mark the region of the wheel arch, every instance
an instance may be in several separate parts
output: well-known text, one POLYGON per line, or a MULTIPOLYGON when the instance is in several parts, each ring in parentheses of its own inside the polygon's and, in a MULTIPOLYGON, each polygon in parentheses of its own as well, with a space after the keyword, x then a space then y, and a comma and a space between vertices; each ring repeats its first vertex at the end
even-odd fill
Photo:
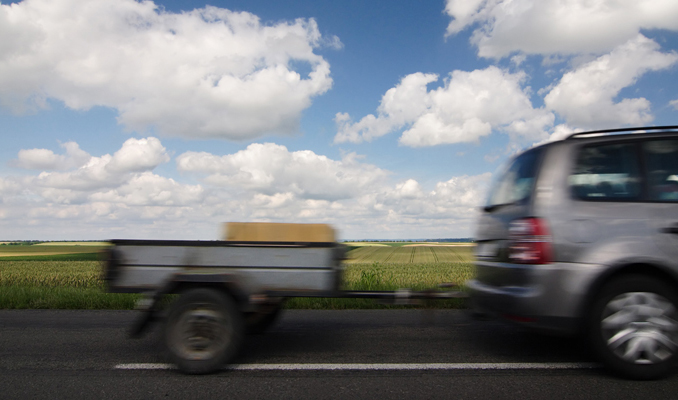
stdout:
POLYGON ((597 297, 601 292, 604 286, 610 282, 622 276, 630 275, 634 274, 648 276, 659 280, 669 285, 678 293, 678 273, 672 270, 667 266, 657 262, 639 261, 630 261, 628 262, 620 263, 612 268, 610 268, 604 273, 597 277, 590 286, 579 310, 579 314, 581 322, 580 331, 585 331, 586 327, 587 313, 595 302, 597 297))
POLYGON ((249 304, 249 297, 239 284, 234 276, 227 274, 206 275, 202 274, 177 274, 171 280, 165 293, 181 294, 190 290, 202 288, 217 290, 231 297, 235 302, 239 309, 243 310, 247 308, 249 304))

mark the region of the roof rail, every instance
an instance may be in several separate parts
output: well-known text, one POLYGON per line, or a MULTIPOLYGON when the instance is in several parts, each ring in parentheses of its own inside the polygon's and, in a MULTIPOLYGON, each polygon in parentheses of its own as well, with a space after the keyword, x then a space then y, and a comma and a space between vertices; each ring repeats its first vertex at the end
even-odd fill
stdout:
POLYGON ((576 139, 574 138, 593 136, 602 136, 606 134, 613 133, 619 133, 623 132, 634 133, 642 133, 648 131, 671 131, 678 130, 678 126, 654 126, 650 127, 644 127, 622 128, 601 130, 573 133, 564 140, 576 139))

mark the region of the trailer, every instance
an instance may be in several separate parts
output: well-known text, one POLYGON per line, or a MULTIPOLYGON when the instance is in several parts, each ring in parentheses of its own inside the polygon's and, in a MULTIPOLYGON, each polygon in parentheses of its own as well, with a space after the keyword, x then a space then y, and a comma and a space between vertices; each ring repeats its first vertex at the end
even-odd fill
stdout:
POLYGON ((214 372, 229 362, 237 352, 246 333, 260 333, 273 323, 280 314, 284 300, 291 297, 317 297, 368 298, 408 305, 419 299, 443 299, 467 296, 463 292, 450 290, 432 290, 416 292, 405 289, 391 292, 383 291, 346 291, 341 289, 343 265, 347 247, 336 241, 333 229, 325 224, 228 223, 224 240, 213 241, 157 240, 112 240, 106 256, 104 275, 108 291, 116 293, 139 293, 144 294, 137 307, 140 313, 130 332, 133 337, 139 337, 152 321, 163 320, 162 341, 169 358, 183 373, 202 374, 214 372), (177 295, 169 302, 165 300, 168 295, 177 295))

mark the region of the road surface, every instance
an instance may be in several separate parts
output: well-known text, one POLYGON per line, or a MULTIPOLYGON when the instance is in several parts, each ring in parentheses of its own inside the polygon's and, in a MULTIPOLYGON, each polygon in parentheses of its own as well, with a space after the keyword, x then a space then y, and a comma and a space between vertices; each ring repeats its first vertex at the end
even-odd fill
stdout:
POLYGON ((435 310, 286 311, 280 321, 266 334, 248 337, 234 367, 210 376, 184 376, 169 368, 157 344, 159 328, 140 339, 128 339, 126 331, 136 314, 130 311, 0 310, 0 398, 114 398, 119 399, 154 398, 173 399, 196 398, 327 398, 331 399, 420 398, 468 399, 473 398, 562 399, 611 398, 616 400, 644 398, 661 399, 678 398, 678 372, 666 380, 649 382, 624 381, 610 375, 596 365, 578 340, 540 336, 497 321, 474 321, 462 310, 435 310))

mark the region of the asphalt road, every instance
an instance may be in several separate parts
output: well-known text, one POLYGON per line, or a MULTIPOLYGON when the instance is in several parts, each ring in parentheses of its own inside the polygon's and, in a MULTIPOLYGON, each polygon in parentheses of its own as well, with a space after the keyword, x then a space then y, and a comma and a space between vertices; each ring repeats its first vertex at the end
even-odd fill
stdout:
POLYGON ((210 376, 184 376, 170 369, 137 369, 163 366, 164 361, 157 343, 158 329, 139 339, 128 339, 126 332, 136 313, 125 311, 0 311, 0 399, 27 398, 115 398, 119 399, 154 398, 173 399, 196 398, 325 398, 348 399, 358 398, 541 399, 586 399, 590 398, 633 399, 678 399, 678 372, 667 380, 642 382, 620 380, 599 368, 590 368, 592 361, 579 341, 530 334, 514 326, 494 321, 473 321, 464 311, 392 311, 286 311, 281 320, 266 334, 248 337, 237 362, 245 368, 265 366, 263 370, 226 370, 210 376), (272 365, 292 366, 292 370, 267 368, 272 365), (132 369, 119 369, 130 364, 132 369), (353 368, 358 363, 362 369, 353 368))

